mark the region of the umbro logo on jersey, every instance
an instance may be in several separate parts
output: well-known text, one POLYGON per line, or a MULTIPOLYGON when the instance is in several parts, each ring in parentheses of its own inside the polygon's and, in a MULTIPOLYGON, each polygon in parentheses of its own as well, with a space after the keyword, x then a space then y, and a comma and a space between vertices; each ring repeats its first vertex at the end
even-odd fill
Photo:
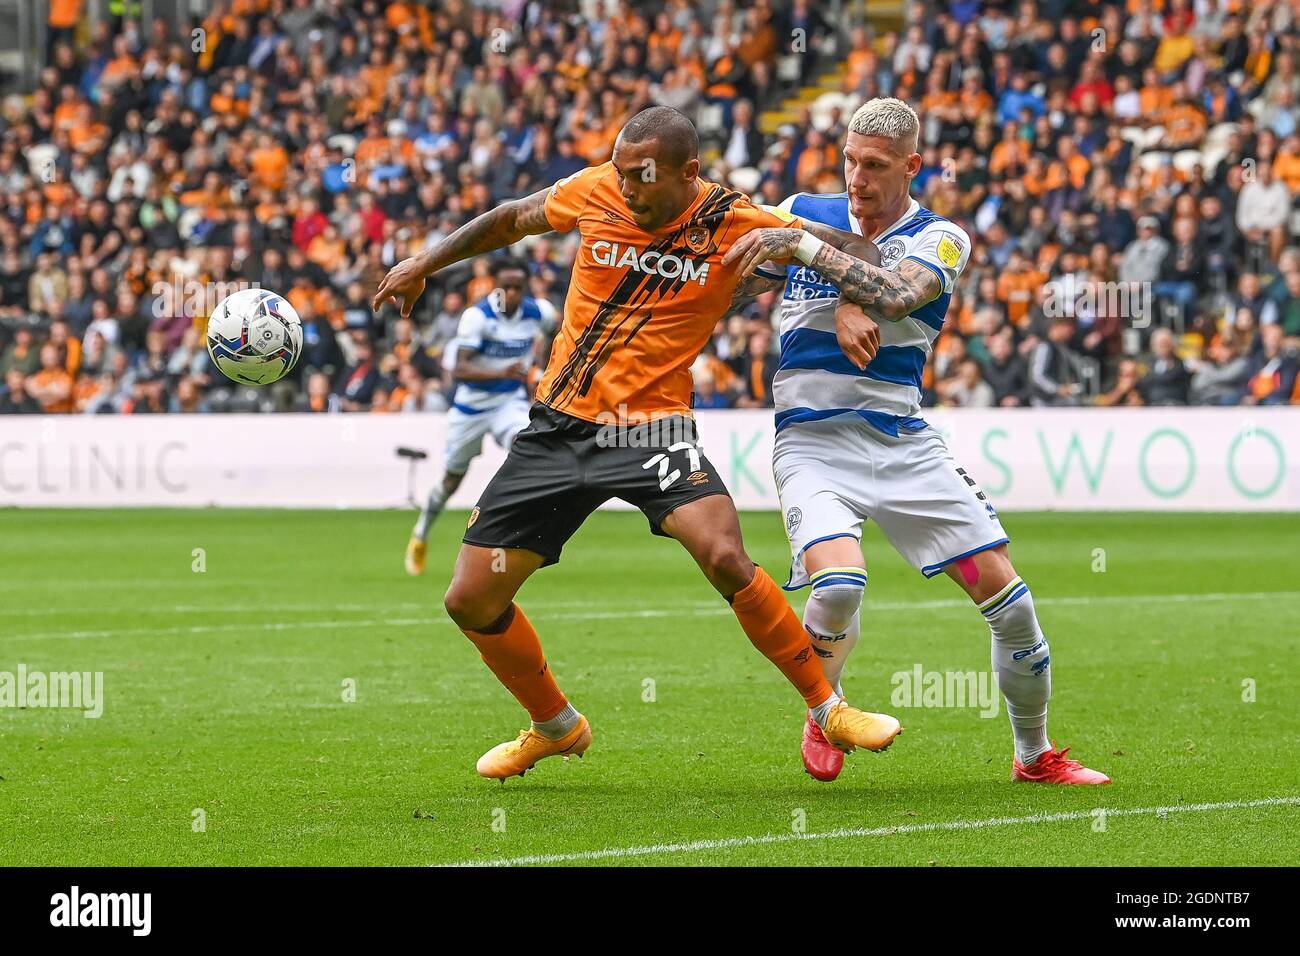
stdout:
POLYGON ((621 216, 612 210, 606 209, 604 212, 604 216, 606 220, 612 223, 621 223, 627 221, 621 216))
POLYGON ((695 485, 700 485, 709 482, 709 477, 707 473, 703 471, 695 471, 688 476, 688 480, 695 485))
POLYGON ((643 253, 635 248, 623 246, 617 243, 602 240, 593 243, 591 247, 592 258, 599 265, 620 268, 628 268, 639 272, 653 274, 683 282, 698 282, 701 286, 705 285, 710 267, 709 263, 651 251, 643 253))

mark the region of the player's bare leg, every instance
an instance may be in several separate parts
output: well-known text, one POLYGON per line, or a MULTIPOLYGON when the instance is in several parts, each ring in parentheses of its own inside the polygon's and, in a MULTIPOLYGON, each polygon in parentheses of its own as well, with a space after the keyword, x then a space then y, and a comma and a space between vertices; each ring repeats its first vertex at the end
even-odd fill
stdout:
POLYGON ((992 665, 1005 701, 1015 740, 1012 780, 1068 784, 1110 784, 1108 777, 1066 757, 1068 748, 1057 751, 1047 737, 1047 712, 1051 689, 1049 646, 1038 622, 1029 588, 1015 572, 1005 544, 958 560, 945 566, 945 572, 971 597, 989 624, 992 636, 992 665))
POLYGON ((522 585, 543 564, 543 556, 524 549, 481 547, 463 543, 444 603, 450 617, 478 649, 485 663, 532 717, 532 726, 522 731, 517 738, 494 747, 480 758, 476 767, 481 776, 499 779, 523 774, 539 760, 552 755, 581 756, 591 742, 589 723, 565 698, 548 667, 535 629, 513 599, 522 585))
MULTIPOLYGON (((838 695, 844 697, 840 679, 848 656, 858 642, 860 634, 860 608, 867 578, 867 573, 859 542, 853 535, 843 535, 813 544, 803 553, 803 564, 811 583, 811 593, 803 614, 803 626, 812 639, 812 646, 820 661, 826 677, 838 695)), ((843 767, 843 753, 828 742, 810 712, 805 721, 800 750, 806 771, 817 780, 826 781, 835 780, 843 767)))
POLYGON ((425 570, 427 555, 427 539, 433 523, 441 513, 448 499, 459 487, 465 476, 464 472, 459 474, 447 472, 440 483, 435 484, 431 490, 422 509, 406 549, 405 564, 407 573, 413 576, 421 575, 425 570))
POLYGON ((843 702, 827 680, 805 632, 775 581, 751 560, 744 549, 738 516, 732 501, 727 495, 713 495, 680 505, 662 521, 662 530, 682 543, 714 587, 728 600, 741 626, 757 649, 776 665, 799 692, 830 743, 846 752, 858 747, 874 750, 885 750, 901 730, 896 718, 860 711, 843 702))

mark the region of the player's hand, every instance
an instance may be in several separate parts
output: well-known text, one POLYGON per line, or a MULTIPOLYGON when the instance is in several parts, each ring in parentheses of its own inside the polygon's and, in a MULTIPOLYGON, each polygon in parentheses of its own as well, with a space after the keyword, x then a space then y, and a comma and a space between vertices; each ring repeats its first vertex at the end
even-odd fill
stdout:
POLYGON ((506 376, 523 382, 527 382, 529 375, 529 366, 525 363, 521 361, 516 361, 506 368, 506 376))
POLYGON ((372 310, 377 311, 387 300, 399 305, 402 318, 409 318, 414 305, 425 289, 426 275, 424 264, 418 255, 403 260, 390 269, 382 281, 372 301, 372 310))
POLYGON ((803 230, 792 228, 758 228, 750 231, 739 238, 722 258, 721 262, 724 267, 735 267, 741 278, 748 276, 763 262, 772 262, 783 266, 788 265, 795 255, 799 242, 803 236, 803 230))
POLYGON ((856 367, 863 370, 873 360, 880 348, 880 334, 878 325, 855 302, 841 301, 837 306, 835 313, 837 340, 843 352, 856 367))

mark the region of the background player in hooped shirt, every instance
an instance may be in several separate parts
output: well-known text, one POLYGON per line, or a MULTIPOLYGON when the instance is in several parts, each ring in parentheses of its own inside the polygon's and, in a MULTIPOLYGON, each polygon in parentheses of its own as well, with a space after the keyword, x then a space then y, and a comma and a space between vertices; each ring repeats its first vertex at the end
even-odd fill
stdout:
MULTIPOLYGON (((794 684, 829 743, 841 748, 885 749, 901 729, 897 719, 852 708, 833 691, 801 625, 777 584, 745 553, 736 509, 716 471, 697 445, 690 411, 691 365, 733 300, 740 273, 721 264, 727 249, 749 230, 799 221, 761 210, 741 194, 699 178, 698 139, 691 121, 673 109, 654 106, 634 116, 620 133, 610 162, 578 172, 552 187, 479 216, 420 255, 395 265, 378 288, 372 305, 400 298, 406 316, 431 274, 447 265, 512 244, 529 234, 578 230, 581 239, 563 317, 527 428, 515 436, 510 452, 472 511, 444 606, 496 676, 529 713, 533 725, 479 758, 477 772, 494 779, 523 773, 545 756, 582 754, 591 742, 590 725, 562 693, 546 661, 537 633, 513 597, 535 570, 558 561, 564 544, 600 504, 616 496, 642 509, 653 532, 678 539, 729 604, 750 641, 794 684)), ((812 225, 825 242, 870 255, 871 245, 850 234, 812 225)))
POLYGON ((408 574, 418 575, 424 572, 429 531, 446 502, 462 483, 471 461, 481 453, 484 436, 490 433, 499 446, 508 452, 514 435, 529 424, 528 377, 540 348, 557 330, 557 312, 551 303, 525 295, 528 274, 525 264, 510 256, 493 262, 494 291, 463 312, 455 339, 447 348, 454 354, 451 372, 457 383, 447 418, 447 439, 443 478, 432 487, 407 546, 405 563, 408 574))
MULTIPOLYGON (((954 462, 939 434, 918 416, 922 369, 942 326, 955 281, 970 256, 970 239, 960 227, 916 203, 908 192, 922 160, 916 149, 920 125, 914 109, 896 98, 877 98, 860 107, 850 122, 844 147, 846 194, 793 196, 781 206, 805 222, 822 222, 871 239, 879 249, 879 265, 857 262, 794 229, 761 230, 744 237, 729 253, 747 274, 744 290, 753 293, 784 286, 779 367, 774 382, 777 430, 773 465, 793 556, 789 589, 813 586, 803 619, 828 678, 837 688, 846 658, 860 638, 860 607, 867 578, 860 542, 862 521, 873 518, 898 552, 928 578, 944 572, 963 588, 986 619, 992 635, 992 664, 1006 703, 1014 736, 1013 780, 1068 784, 1106 784, 1111 780, 1056 751, 1045 729, 1051 685, 1049 650, 1028 588, 1009 561, 1007 537, 991 504, 972 478, 954 462), (802 260, 783 271, 771 269, 802 246, 802 260)), ((819 780, 835 779, 843 760, 811 720, 806 722, 801 750, 807 771, 819 780)))

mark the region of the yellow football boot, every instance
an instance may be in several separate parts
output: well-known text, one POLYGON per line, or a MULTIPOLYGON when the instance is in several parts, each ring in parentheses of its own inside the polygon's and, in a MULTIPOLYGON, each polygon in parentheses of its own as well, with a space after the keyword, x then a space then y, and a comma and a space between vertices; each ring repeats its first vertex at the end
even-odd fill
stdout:
POLYGON ((409 576, 421 576, 425 569, 427 553, 427 543, 413 535, 408 542, 405 554, 405 567, 409 576))
POLYGON ((902 730, 899 721, 892 716, 861 711, 842 701, 832 708, 823 729, 824 736, 831 745, 847 753, 859 747, 873 751, 881 751, 887 748, 902 730))
POLYGON ((581 757, 590 745, 592 736, 589 724, 585 716, 580 715, 576 726, 562 738, 555 740, 546 737, 531 727, 522 731, 515 740, 501 743, 484 754, 477 762, 477 772, 484 777, 503 780, 508 777, 516 775, 522 776, 540 760, 547 757, 559 755, 567 758, 571 756, 581 757))

